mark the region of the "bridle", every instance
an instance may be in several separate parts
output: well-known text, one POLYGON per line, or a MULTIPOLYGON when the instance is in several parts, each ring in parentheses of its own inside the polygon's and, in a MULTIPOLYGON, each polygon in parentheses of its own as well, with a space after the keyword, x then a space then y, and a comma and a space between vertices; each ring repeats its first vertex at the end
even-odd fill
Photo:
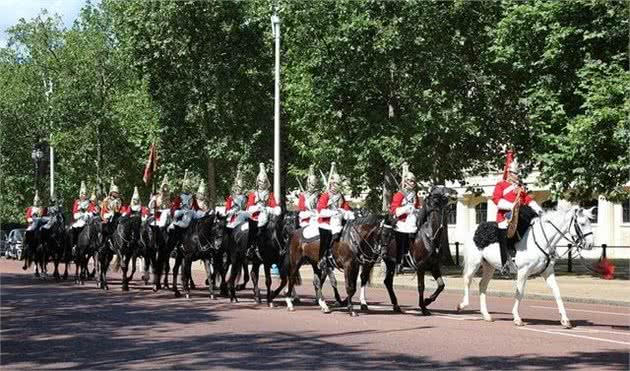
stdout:
POLYGON ((375 247, 374 244, 369 242, 370 236, 384 225, 384 221, 380 221, 382 222, 376 224, 366 233, 364 237, 356 227, 355 222, 350 225, 349 235, 350 239, 357 248, 358 252, 356 256, 360 263, 360 264, 364 264, 373 263, 378 259, 378 246, 375 247), (362 247, 364 243, 369 247, 370 252, 365 251, 362 247), (359 238, 354 237, 355 235, 359 238), (359 240, 357 243, 357 239, 359 240))

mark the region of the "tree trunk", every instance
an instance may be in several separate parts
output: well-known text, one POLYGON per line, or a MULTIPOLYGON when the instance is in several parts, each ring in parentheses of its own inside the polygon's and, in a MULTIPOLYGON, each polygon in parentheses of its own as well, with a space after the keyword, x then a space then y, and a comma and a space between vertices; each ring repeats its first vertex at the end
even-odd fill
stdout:
POLYGON ((212 209, 216 208, 217 197, 216 180, 215 163, 215 159, 208 159, 207 164, 207 176, 208 192, 209 204, 212 209))

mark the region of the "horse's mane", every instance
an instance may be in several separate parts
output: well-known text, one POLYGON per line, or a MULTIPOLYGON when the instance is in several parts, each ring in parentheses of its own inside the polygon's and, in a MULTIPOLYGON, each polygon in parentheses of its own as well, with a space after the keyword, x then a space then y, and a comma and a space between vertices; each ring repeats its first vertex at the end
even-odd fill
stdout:
POLYGON ((543 220, 547 220, 553 222, 556 224, 565 217, 567 213, 573 210, 573 206, 558 206, 558 207, 550 211, 546 212, 542 218, 543 220))

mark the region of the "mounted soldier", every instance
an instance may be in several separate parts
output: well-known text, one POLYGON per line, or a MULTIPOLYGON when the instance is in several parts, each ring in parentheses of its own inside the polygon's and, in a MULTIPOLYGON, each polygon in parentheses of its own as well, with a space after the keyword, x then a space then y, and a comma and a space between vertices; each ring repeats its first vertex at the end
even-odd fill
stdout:
POLYGON ((225 214, 228 219, 226 225, 227 228, 231 230, 248 219, 245 211, 247 203, 247 199, 243 191, 243 182, 240 169, 237 169, 237 173, 233 184, 231 194, 227 197, 225 207, 225 214))
POLYGON ((114 184, 113 177, 110 184, 110 188, 108 196, 103 200, 101 207, 101 218, 103 223, 109 223, 115 215, 121 212, 123 205, 118 186, 114 184))
POLYGON ((354 219, 354 215, 348 203, 340 192, 341 178, 336 171, 336 165, 334 161, 331 166, 327 187, 327 191, 320 196, 317 206, 317 211, 319 215, 318 222, 320 238, 320 249, 319 266, 322 270, 329 267, 328 260, 332 243, 339 238, 342 227, 343 220, 350 220, 354 219))
POLYGON ((169 227, 169 230, 175 227, 183 228, 187 228, 190 223, 196 214, 196 212, 199 208, 196 200, 192 191, 192 185, 191 181, 188 177, 188 171, 186 170, 182 184, 182 192, 175 199, 171 207, 171 214, 173 218, 173 221, 169 227))
POLYGON ((246 211, 249 213, 249 232, 250 239, 258 235, 259 227, 263 227, 267 223, 269 214, 280 215, 281 211, 280 207, 277 204, 273 192, 268 191, 271 185, 266 172, 264 164, 260 162, 259 167, 259 172, 256 179, 257 190, 249 194, 248 198, 246 211))
POLYGON ((317 177, 314 172, 314 167, 312 164, 309 169, 309 173, 307 179, 307 189, 299 194, 298 209, 299 227, 305 227, 312 223, 317 223, 317 203, 320 195, 317 189, 318 182, 317 177))
POLYGON ((543 215, 543 210, 528 194, 528 192, 521 180, 519 165, 509 150, 504 171, 503 179, 496 184, 494 188, 492 200, 497 206, 497 210, 496 221, 498 225, 498 237, 500 246, 502 269, 502 274, 510 273, 514 274, 517 273, 517 266, 513 260, 512 253, 517 237, 508 236, 508 230, 510 223, 516 223, 517 219, 518 207, 522 205, 527 205, 540 215, 543 215))
POLYGON ((82 181, 80 187, 79 198, 74 200, 72 211, 73 224, 72 225, 73 241, 76 242, 80 231, 93 216, 96 211, 96 205, 91 201, 87 197, 87 189, 86 185, 84 181, 82 181))
POLYGON ((139 215, 144 223, 147 218, 149 214, 148 208, 141 205, 141 201, 139 193, 137 186, 134 188, 134 192, 132 196, 130 204, 124 208, 121 212, 121 214, 126 216, 139 215))
POLYGON ((43 222, 42 218, 46 216, 48 211, 46 207, 43 207, 42 202, 40 198, 37 189, 33 201, 33 205, 27 208, 25 217, 26 221, 29 225, 27 231, 37 230, 43 222))
POLYGON ((100 217, 100 204, 98 201, 96 193, 96 189, 93 189, 93 191, 90 197, 90 203, 94 206, 91 212, 90 212, 92 217, 100 217))
POLYGON ((160 227, 164 227, 170 222, 171 202, 171 195, 168 183, 168 179, 165 175, 161 184, 160 188, 160 192, 153 194, 148 205, 149 213, 153 216, 154 220, 154 224, 160 227))
MULTIPOLYGON (((415 176, 409 169, 408 162, 403 162, 401 190, 393 195, 390 205, 389 212, 391 216, 395 221, 393 226, 396 244, 396 263, 400 264, 404 256, 408 253, 410 241, 414 239, 419 225, 424 224, 423 220, 418 221, 421 212, 420 201, 416 191, 416 180, 415 176)), ((381 245, 381 256, 385 259, 388 249, 388 243, 381 245)))
POLYGON ((197 203, 199 209, 197 210, 196 215, 197 218, 201 218, 205 216, 210 212, 211 212, 209 199, 207 193, 207 189, 206 182, 202 180, 200 183, 195 196, 197 203))

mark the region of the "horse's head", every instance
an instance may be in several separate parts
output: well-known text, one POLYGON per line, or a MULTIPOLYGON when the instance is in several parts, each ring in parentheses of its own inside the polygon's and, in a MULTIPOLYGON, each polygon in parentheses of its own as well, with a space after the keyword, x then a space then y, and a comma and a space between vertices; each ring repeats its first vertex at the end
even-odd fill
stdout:
POLYGON ((356 230, 359 234, 360 238, 370 244, 374 243, 381 235, 384 218, 376 214, 367 214, 363 216, 352 221, 351 222, 356 230))
POLYGON ((212 234, 214 237, 214 249, 220 249, 223 242, 226 231, 227 221, 228 217, 217 214, 213 226, 212 234))
POLYGON ((449 204, 457 200, 457 191, 451 188, 440 185, 432 186, 430 190, 428 195, 425 200, 425 205, 430 209, 441 209, 445 207, 449 204))
POLYGON ((574 209, 573 223, 570 227, 569 232, 578 246, 586 250, 591 250, 594 245, 594 236, 592 230, 591 222, 594 218, 593 211, 594 207, 589 209, 585 209, 580 207, 574 209))

